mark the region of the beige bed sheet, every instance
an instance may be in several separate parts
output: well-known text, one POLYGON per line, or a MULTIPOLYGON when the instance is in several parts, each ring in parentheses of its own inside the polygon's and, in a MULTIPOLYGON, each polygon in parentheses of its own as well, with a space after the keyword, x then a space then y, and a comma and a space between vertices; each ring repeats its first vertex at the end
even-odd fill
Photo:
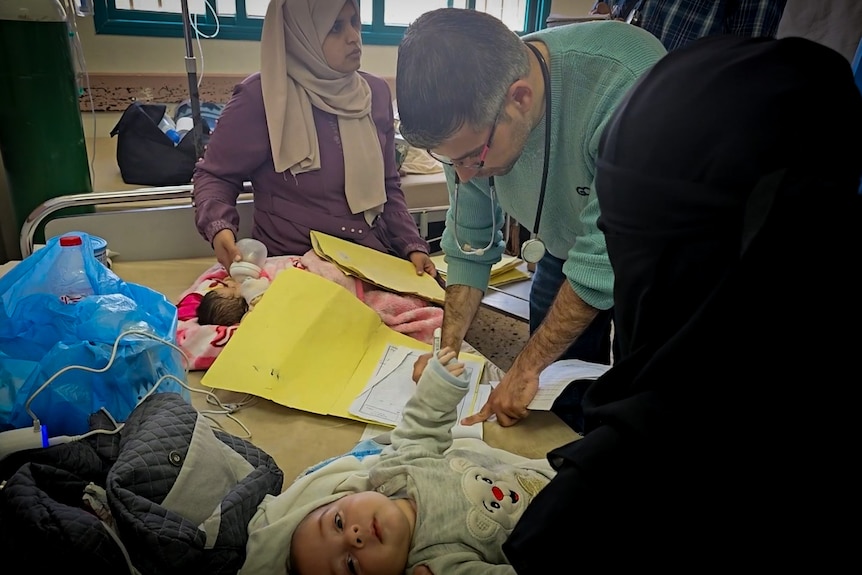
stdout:
MULTIPOLYGON (((285 484, 289 483, 306 468, 326 458, 349 451, 359 439, 365 428, 364 423, 328 416, 322 416, 292 409, 257 397, 252 404, 234 414, 251 431, 250 441, 272 455, 285 474, 285 484)), ((551 412, 534 412, 531 416, 514 427, 504 428, 493 422, 484 424, 484 437, 489 444, 527 457, 541 458, 552 448, 577 439, 577 435, 551 412)), ((148 286, 161 292, 171 301, 176 302, 180 294, 205 270, 214 263, 212 258, 145 262, 117 262, 113 269, 123 280, 148 286)), ((242 428, 224 416, 215 416, 225 430, 240 436, 244 434, 242 428)), ((193 393, 193 404, 200 410, 217 409, 208 403, 204 394, 193 393)), ((238 401, 244 395, 215 389, 214 393, 225 403, 238 401)), ((190 372, 189 381, 194 388, 205 389, 200 384, 201 372, 190 372)))

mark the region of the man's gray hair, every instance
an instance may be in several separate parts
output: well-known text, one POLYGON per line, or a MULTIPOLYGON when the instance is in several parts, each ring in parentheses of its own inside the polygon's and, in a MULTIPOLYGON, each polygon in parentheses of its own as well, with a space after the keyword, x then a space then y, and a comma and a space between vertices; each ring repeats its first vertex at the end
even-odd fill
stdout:
POLYGON ((434 148, 452 136, 465 125, 480 129, 493 124, 511 84, 529 74, 530 65, 523 41, 501 21, 493 16, 476 10, 452 8, 442 8, 421 14, 407 29, 398 49, 396 80, 396 94, 401 134, 412 146, 424 149, 434 148))

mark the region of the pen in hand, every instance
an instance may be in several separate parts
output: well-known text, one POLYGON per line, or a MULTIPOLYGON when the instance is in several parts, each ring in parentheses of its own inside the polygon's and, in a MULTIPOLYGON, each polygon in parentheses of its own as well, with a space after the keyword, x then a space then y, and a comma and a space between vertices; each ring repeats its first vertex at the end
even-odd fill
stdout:
POLYGON ((442 332, 440 327, 434 329, 433 336, 433 354, 436 356, 440 350, 441 346, 441 342, 442 332))

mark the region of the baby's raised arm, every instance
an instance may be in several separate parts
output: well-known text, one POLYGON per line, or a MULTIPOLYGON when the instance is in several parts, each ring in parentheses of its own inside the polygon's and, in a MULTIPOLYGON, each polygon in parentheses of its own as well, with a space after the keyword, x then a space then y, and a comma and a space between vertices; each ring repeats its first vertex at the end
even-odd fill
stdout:
POLYGON ((441 455, 452 443, 451 430, 457 420, 457 406, 467 392, 469 382, 463 376, 466 370, 462 362, 457 361, 454 350, 448 347, 440 350, 430 360, 403 411, 401 420, 392 432, 392 443, 384 452, 382 460, 386 460, 393 464, 402 457, 408 458, 419 453, 441 455))

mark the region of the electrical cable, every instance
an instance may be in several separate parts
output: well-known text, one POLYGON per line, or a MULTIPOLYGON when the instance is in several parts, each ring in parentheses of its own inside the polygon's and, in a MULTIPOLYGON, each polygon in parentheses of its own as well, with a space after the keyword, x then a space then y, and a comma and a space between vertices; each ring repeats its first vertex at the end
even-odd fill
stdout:
MULTIPOLYGON (((148 331, 139 329, 129 329, 120 333, 113 343, 111 354, 106 365, 101 368, 95 368, 79 365, 69 365, 57 371, 51 376, 28 397, 24 407, 34 423, 34 430, 38 430, 41 425, 39 418, 32 410, 31 405, 36 396, 46 389, 50 384, 63 374, 73 370, 78 370, 94 373, 104 373, 112 366, 116 358, 119 345, 122 339, 127 336, 142 336, 156 341, 168 346, 182 356, 184 367, 184 375, 187 380, 190 362, 184 351, 173 343, 162 338, 148 331)), ((241 402, 226 405, 211 391, 193 388, 184 381, 171 374, 165 374, 158 379, 137 404, 138 405, 155 393, 162 382, 172 380, 190 392, 204 394, 208 404, 219 406, 217 410, 197 410, 224 431, 221 424, 212 418, 211 415, 224 415, 241 427, 245 434, 244 439, 251 439, 252 435, 248 427, 232 414, 253 402, 248 401, 249 393, 241 402)), ((116 421, 106 409, 102 409, 118 427, 114 430, 94 430, 79 436, 59 436, 54 443, 62 443, 83 438, 96 433, 114 433, 120 430, 123 424, 116 424, 116 421)))
POLYGON ((215 20, 215 30, 211 35, 207 35, 200 31, 197 20, 197 13, 190 14, 189 19, 189 23, 194 31, 201 62, 200 73, 197 83, 199 89, 205 72, 205 63, 201 40, 201 38, 212 39, 218 36, 220 29, 220 20, 216 11, 208 0, 204 0, 205 8, 205 15, 208 8, 215 20))

